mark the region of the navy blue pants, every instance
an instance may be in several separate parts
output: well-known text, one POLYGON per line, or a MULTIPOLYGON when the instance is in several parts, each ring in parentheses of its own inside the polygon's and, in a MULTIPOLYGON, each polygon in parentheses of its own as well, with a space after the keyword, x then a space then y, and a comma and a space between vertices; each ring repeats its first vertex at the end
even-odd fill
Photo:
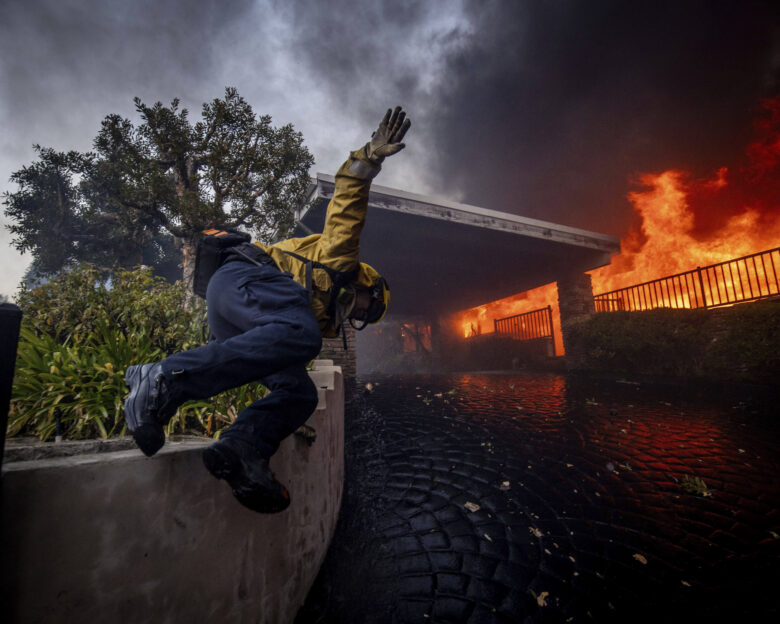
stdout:
POLYGON ((225 390, 259 380, 270 392, 241 411, 232 425, 222 433, 222 437, 239 437, 251 443, 263 457, 269 457, 277 450, 280 442, 308 419, 317 406, 317 391, 305 367, 320 351, 322 339, 318 324, 309 303, 305 289, 272 264, 260 266, 235 260, 220 267, 211 278, 207 288, 208 321, 215 340, 201 347, 173 355, 163 361, 163 373, 173 394, 181 401, 211 397, 225 390))

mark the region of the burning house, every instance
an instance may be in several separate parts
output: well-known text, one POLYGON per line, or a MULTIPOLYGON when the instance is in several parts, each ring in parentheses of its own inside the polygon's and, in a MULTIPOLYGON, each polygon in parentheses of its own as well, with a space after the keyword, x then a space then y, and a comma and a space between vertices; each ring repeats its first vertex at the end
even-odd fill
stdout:
MULTIPOLYGON (((722 166, 701 180, 689 172, 677 169, 641 175, 638 180, 641 188, 628 194, 636 216, 635 225, 621 238, 621 253, 612 258, 610 264, 590 271, 597 311, 642 310, 657 308, 710 308, 748 301, 778 297, 780 280, 780 113, 780 97, 762 100, 754 125, 753 137, 736 162, 722 166)), ((458 315, 458 322, 465 336, 492 330, 496 320, 550 306, 556 333, 556 354, 563 355, 556 283, 550 283, 531 290, 465 310, 458 315)))
MULTIPOLYGON (((565 317, 594 307, 586 271, 606 265, 619 248, 619 240, 607 235, 380 186, 373 186, 370 198, 370 214, 361 237, 361 258, 382 270, 391 284, 392 302, 387 321, 365 340, 375 358, 386 359, 388 351, 425 354, 440 368, 451 357, 454 339, 462 337, 454 316, 459 310, 535 288, 553 281, 563 285, 560 290, 565 317)), ((327 205, 333 193, 334 179, 319 173, 310 191, 309 200, 297 216, 299 235, 320 231, 324 222, 327 205)))
MULTIPOLYGON (((363 370, 400 371, 511 367, 526 354, 565 355, 565 326, 569 320, 597 311, 716 307, 747 301, 777 297, 780 272, 780 186, 780 97, 761 101, 752 139, 740 158, 700 179, 685 171, 673 169, 637 176, 638 188, 627 195, 635 214, 634 224, 621 239, 581 229, 376 185, 371 192, 370 213, 362 239, 362 257, 388 274, 392 289, 392 307, 387 322, 353 340, 363 370)), ((298 212, 298 236, 322 229, 334 178, 320 173, 312 185, 307 205, 298 212)), ((332 353, 339 358, 340 345, 332 353)))

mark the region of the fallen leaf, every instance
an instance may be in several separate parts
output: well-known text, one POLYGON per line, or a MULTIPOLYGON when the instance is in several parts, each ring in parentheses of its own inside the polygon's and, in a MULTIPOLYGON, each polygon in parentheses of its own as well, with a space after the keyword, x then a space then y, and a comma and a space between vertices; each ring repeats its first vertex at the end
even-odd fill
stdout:
POLYGON ((540 538, 544 535, 542 531, 535 527, 529 527, 529 530, 535 537, 540 538))
POLYGON ((645 565, 647 564, 647 560, 643 555, 636 553, 633 556, 634 559, 645 565))
POLYGON ((537 597, 537 604, 541 607, 547 606, 547 600, 546 600, 549 595, 549 592, 544 591, 546 592, 541 592, 537 597))
POLYGON ((681 580, 681 582, 684 586, 689 587, 691 587, 691 584, 684 580, 681 580))
POLYGON ((487 534, 484 534, 485 539, 490 542, 493 542, 492 538, 487 534))
POLYGON ((464 505, 465 508, 471 512, 475 512, 481 509, 481 508, 478 504, 471 502, 466 502, 464 505))

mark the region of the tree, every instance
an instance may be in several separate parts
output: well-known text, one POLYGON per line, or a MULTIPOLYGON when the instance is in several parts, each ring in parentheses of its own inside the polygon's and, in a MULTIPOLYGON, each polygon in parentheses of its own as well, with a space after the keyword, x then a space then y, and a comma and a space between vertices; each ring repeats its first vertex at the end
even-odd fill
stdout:
POLYGON ((288 235, 293 225, 293 208, 302 201, 309 183, 308 169, 314 162, 300 135, 290 124, 274 129, 269 116, 256 117, 250 105, 232 88, 227 88, 224 97, 203 105, 201 121, 191 125, 187 109, 179 109, 179 101, 174 99, 170 106, 147 106, 136 97, 135 104, 142 121, 138 126, 118 115, 107 115, 93 144, 94 152, 64 154, 36 146, 40 160, 13 174, 11 179, 21 186, 18 192, 4 194, 6 213, 15 223, 11 228, 17 250, 31 250, 41 270, 55 270, 79 260, 110 260, 127 267, 153 257, 156 266, 174 241, 180 251, 183 278, 191 289, 196 238, 203 229, 221 227, 250 230, 265 243, 288 235))
POLYGON ((303 144, 302 136, 290 124, 274 129, 269 116, 256 117, 251 107, 234 88, 226 88, 225 97, 203 105, 202 120, 191 126, 186 109, 180 110, 176 98, 168 108, 159 102, 150 107, 135 99, 136 108, 144 122, 137 128, 117 115, 107 116, 94 143, 96 155, 95 171, 87 183, 91 203, 111 212, 123 223, 144 219, 175 236, 182 250, 183 280, 190 285, 193 281, 195 240, 202 230, 213 227, 249 229, 260 239, 268 242, 288 234, 293 226, 293 209, 303 198, 309 183, 308 170, 314 160, 303 144))
POLYGON ((34 145, 40 160, 13 173, 10 180, 19 185, 19 192, 4 194, 5 214, 16 223, 9 226, 15 248, 21 252, 34 251, 34 261, 41 271, 49 272, 58 270, 64 264, 74 261, 77 257, 75 233, 82 231, 80 225, 84 208, 74 178, 83 172, 88 160, 83 155, 73 151, 66 153, 34 145))
POLYGON ((56 273, 64 267, 84 260, 107 269, 116 264, 126 267, 142 264, 156 265, 167 278, 170 274, 171 257, 174 251, 172 235, 166 235, 148 219, 121 222, 117 215, 98 208, 85 191, 95 169, 94 155, 75 152, 58 152, 52 149, 34 145, 39 160, 12 174, 11 181, 19 185, 17 193, 4 193, 5 214, 14 222, 9 228, 15 238, 13 244, 20 252, 32 251, 33 261, 26 276, 31 280, 56 273))

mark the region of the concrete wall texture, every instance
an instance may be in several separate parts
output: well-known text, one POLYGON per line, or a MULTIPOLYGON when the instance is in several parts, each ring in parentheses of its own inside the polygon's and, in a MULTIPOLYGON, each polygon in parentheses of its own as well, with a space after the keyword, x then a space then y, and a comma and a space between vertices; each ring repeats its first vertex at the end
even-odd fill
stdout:
POLYGON ((292 623, 319 569, 335 529, 343 488, 343 379, 339 368, 321 360, 311 374, 320 390, 320 404, 307 424, 314 427, 318 436, 311 447, 297 434, 285 440, 270 465, 291 493, 292 505, 279 515, 260 515, 243 508, 233 497, 226 482, 213 479, 202 464, 201 451, 210 441, 194 438, 170 442, 153 458, 146 458, 137 450, 8 463, 3 466, 2 491, 2 619, 6 622, 223 622, 292 623))

